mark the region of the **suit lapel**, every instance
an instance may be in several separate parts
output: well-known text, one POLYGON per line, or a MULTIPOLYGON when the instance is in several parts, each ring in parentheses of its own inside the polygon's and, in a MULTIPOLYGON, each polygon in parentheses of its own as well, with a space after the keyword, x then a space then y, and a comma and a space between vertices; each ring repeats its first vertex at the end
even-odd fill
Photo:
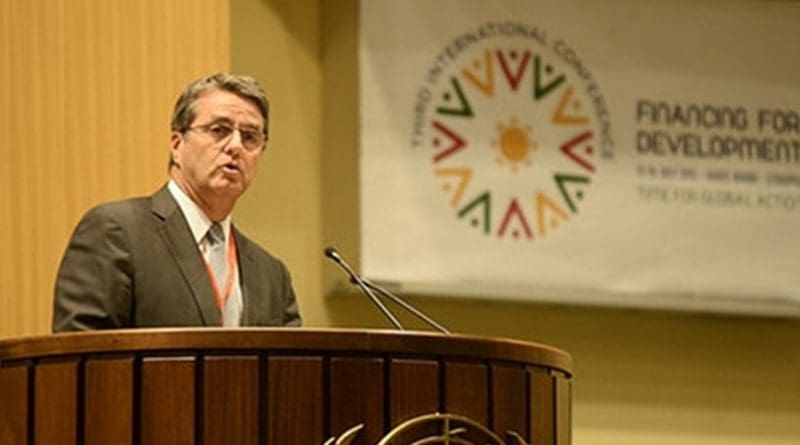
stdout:
POLYGON ((242 294, 243 310, 243 326, 249 326, 258 325, 258 318, 259 310, 250 296, 255 295, 259 295, 262 290, 259 287, 261 281, 256 279, 257 275, 257 269, 256 264, 251 254, 249 242, 235 227, 232 227, 232 233, 234 234, 237 247, 240 282, 242 294))
POLYGON ((184 216, 165 186, 153 196, 152 211, 164 221, 157 229, 168 248, 191 291, 192 297, 199 312, 203 325, 210 326, 221 326, 221 314, 216 303, 202 258, 184 216))

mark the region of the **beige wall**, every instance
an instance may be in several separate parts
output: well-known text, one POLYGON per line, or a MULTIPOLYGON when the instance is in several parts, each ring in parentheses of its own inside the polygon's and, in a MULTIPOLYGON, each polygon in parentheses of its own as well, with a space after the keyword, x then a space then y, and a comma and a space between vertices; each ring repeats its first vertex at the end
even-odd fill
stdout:
MULTIPOLYGON (((574 443, 578 445, 666 445, 745 444, 771 445, 800 443, 800 321, 790 320, 550 306, 523 303, 416 297, 412 301, 457 332, 525 339, 553 344, 571 352, 575 361, 574 402, 574 443)), ((285 259, 292 270, 307 326, 388 326, 364 299, 341 289, 341 273, 323 259, 321 251, 330 244, 355 260, 358 251, 357 164, 356 4, 354 0, 232 0, 232 68, 253 73, 264 82, 272 99, 274 135, 254 188, 237 211, 236 220, 267 247, 285 259)))
MULTIPOLYGON (((355 31, 357 15, 354 0, 230 0, 230 30, 227 1, 0 0, 0 147, 5 162, 0 163, 0 244, 5 250, 0 259, 0 338, 48 332, 52 281, 59 256, 78 216, 92 204, 109 199, 149 192, 164 181, 169 110, 180 86, 200 74, 228 67, 228 45, 232 70, 255 74, 267 88, 273 104, 272 137, 257 180, 236 211, 236 224, 285 260, 292 270, 307 326, 388 326, 360 296, 339 290, 341 274, 323 259, 321 250, 331 243, 352 258, 358 251, 355 31)), ((788 320, 549 306, 511 302, 415 297, 412 301, 457 332, 533 340, 556 345, 572 353, 575 361, 574 444, 675 444, 797 444, 800 437, 800 321, 788 320)))
POLYGON ((0 337, 49 333, 53 282, 58 262, 71 232, 81 214, 98 202, 151 192, 166 180, 170 110, 178 93, 185 83, 209 71, 229 68, 229 5, 227 0, 0 0, 0 151, 3 160, 0 164, 0 247, 0 337))
POLYGON ((322 265, 318 253, 321 243, 321 197, 320 187, 322 72, 320 53, 321 36, 319 6, 317 1, 245 1, 233 0, 231 11, 231 62, 233 71, 250 73, 260 80, 267 91, 270 101, 270 138, 256 178, 248 191, 238 204, 235 217, 238 225, 260 243, 285 261, 292 272, 298 294, 304 296, 302 312, 307 324, 326 325, 327 316, 322 306, 321 291, 319 280, 322 265))

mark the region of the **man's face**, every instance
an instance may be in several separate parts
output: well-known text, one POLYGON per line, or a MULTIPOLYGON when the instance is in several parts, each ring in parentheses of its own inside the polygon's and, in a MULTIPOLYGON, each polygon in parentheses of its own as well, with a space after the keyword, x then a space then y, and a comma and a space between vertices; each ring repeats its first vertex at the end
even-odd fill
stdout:
POLYGON ((195 118, 191 125, 191 129, 183 133, 173 132, 171 138, 172 158, 175 164, 172 172, 176 180, 193 199, 211 203, 221 198, 236 200, 248 187, 255 175, 263 148, 248 149, 242 135, 262 134, 264 120, 257 106, 253 103, 230 92, 222 90, 212 90, 202 94, 194 103, 195 118), (219 140, 220 131, 232 128, 239 129, 228 136, 219 140))

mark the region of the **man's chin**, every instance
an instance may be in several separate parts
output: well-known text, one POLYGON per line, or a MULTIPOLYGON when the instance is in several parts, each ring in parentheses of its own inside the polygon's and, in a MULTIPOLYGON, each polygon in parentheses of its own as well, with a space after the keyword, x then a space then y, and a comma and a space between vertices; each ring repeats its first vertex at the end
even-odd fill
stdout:
POLYGON ((224 196, 233 198, 237 198, 245 191, 245 187, 241 181, 234 181, 222 179, 213 184, 212 189, 214 193, 220 196, 224 196))

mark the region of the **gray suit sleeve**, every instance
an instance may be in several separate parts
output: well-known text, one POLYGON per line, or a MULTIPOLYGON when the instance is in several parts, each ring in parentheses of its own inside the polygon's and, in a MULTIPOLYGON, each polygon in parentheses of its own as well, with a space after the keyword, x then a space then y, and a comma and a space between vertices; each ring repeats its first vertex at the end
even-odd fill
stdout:
POLYGON ((283 318, 283 325, 289 327, 298 327, 302 325, 302 320, 300 316, 296 299, 293 289, 289 272, 285 265, 281 262, 279 262, 282 275, 283 291, 282 289, 284 311, 283 318))
POLYGON ((58 273, 55 286, 53 321, 52 328, 54 332, 127 327, 131 324, 133 283, 130 251, 125 233, 122 227, 109 213, 108 209, 101 206, 92 210, 85 215, 76 228, 65 252, 58 273))

